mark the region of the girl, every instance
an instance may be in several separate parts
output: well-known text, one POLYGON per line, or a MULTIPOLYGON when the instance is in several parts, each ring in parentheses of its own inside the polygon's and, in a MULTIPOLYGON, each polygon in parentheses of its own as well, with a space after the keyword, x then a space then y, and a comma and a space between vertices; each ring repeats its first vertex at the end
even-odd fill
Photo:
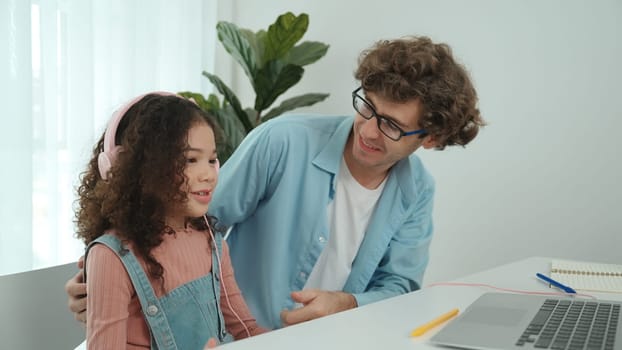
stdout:
POLYGON ((196 104, 173 94, 160 92, 137 97, 113 115, 106 131, 94 148, 92 158, 78 188, 77 234, 87 245, 85 277, 87 281, 87 349, 135 349, 139 348, 166 349, 201 349, 210 337, 224 342, 266 332, 256 324, 235 282, 227 246, 219 233, 214 231, 214 219, 205 215, 218 179, 218 164, 213 122, 196 104))

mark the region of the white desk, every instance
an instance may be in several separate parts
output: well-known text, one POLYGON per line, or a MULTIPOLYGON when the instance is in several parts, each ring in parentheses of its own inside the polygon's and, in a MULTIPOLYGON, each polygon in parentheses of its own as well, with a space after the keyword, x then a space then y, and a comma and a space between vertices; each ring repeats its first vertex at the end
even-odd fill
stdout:
MULTIPOLYGON (((417 338, 408 336, 413 329, 454 308, 463 310, 483 293, 496 291, 490 288, 459 286, 432 286, 421 290, 315 320, 235 342, 219 347, 227 350, 242 349, 268 349, 275 350, 284 349, 309 350, 326 349, 440 349, 427 342, 430 337, 441 329, 442 325, 417 338)), ((453 282, 482 283, 504 288, 533 291, 555 291, 534 277, 536 272, 549 273, 551 258, 534 257, 461 278, 453 282)), ((588 293, 599 298, 614 300, 622 300, 622 294, 604 293, 588 293)))
MULTIPOLYGON (((238 341, 218 347, 228 350, 243 349, 299 350, 336 349, 440 349, 428 343, 428 339, 440 329, 442 325, 420 337, 412 338, 408 335, 413 329, 454 308, 463 310, 483 293, 496 291, 489 288, 466 286, 435 286, 424 288, 418 291, 304 323, 273 331, 269 333, 238 341)), ((505 265, 458 279, 452 282, 481 283, 503 288, 532 291, 553 291, 535 277, 536 272, 549 273, 552 258, 534 257, 505 265)), ((606 293, 588 293, 601 299, 622 300, 622 294, 606 293)), ((75 350, 85 348, 84 343, 75 350)))

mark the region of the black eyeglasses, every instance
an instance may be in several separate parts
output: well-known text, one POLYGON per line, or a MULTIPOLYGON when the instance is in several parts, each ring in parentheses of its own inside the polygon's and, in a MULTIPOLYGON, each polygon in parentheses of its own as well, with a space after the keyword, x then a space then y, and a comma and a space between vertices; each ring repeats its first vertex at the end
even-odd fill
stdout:
POLYGON ((363 88, 359 87, 352 92, 353 104, 354 109, 364 118, 368 120, 376 116, 378 129, 389 138, 395 141, 400 140, 402 136, 404 136, 427 133, 425 129, 420 129, 406 132, 402 129, 394 122, 386 117, 378 114, 369 102, 357 93, 363 88))

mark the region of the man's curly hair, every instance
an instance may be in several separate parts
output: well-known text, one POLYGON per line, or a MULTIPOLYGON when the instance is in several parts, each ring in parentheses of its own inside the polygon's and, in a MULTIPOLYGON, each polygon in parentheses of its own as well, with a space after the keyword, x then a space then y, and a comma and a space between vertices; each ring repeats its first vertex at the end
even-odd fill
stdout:
MULTIPOLYGON (((148 94, 129 108, 119 124, 115 137, 115 144, 122 148, 108 174, 108 180, 104 180, 100 177, 98 169, 98 155, 103 149, 104 134, 92 150, 92 156, 85 172, 81 174, 81 183, 77 189, 78 196, 75 217, 78 237, 88 244, 109 230, 114 229, 121 239, 131 241, 138 254, 144 258, 147 263, 149 275, 163 282, 163 269, 150 252, 162 242, 164 234, 172 234, 175 230, 165 224, 165 214, 170 206, 183 205, 187 200, 187 194, 180 189, 187 180, 183 173, 186 163, 184 151, 187 147, 187 136, 189 129, 198 123, 207 123, 215 133, 217 129, 212 119, 195 104, 178 96, 170 95, 148 94)), ((187 223, 199 230, 207 230, 207 225, 202 218, 187 218, 187 223)), ((216 219, 209 218, 211 227, 216 219)))
POLYGON ((404 102, 414 99, 419 99, 423 107, 423 113, 419 121, 419 126, 427 131, 437 143, 436 148, 441 150, 450 145, 466 145, 477 135, 479 128, 485 124, 477 107, 477 95, 469 76, 464 67, 453 59, 451 48, 445 44, 436 44, 426 37, 409 37, 390 41, 379 41, 369 49, 362 52, 359 58, 359 65, 354 77, 360 81, 364 91, 375 93, 393 102, 404 102))

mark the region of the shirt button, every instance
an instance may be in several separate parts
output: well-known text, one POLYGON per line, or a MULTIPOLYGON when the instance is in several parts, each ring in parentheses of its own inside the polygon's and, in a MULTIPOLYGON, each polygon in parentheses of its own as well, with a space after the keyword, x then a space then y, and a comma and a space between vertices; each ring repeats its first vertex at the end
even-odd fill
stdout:
POLYGON ((304 278, 302 279, 306 278, 307 274, 304 272, 300 272, 299 274, 300 278, 304 278))
POLYGON ((149 305, 147 308, 147 313, 149 316, 153 316, 157 314, 158 310, 158 307, 155 305, 149 305))
POLYGON ((326 238, 323 236, 319 236, 318 240, 319 240, 320 243, 324 243, 326 242, 326 238))

